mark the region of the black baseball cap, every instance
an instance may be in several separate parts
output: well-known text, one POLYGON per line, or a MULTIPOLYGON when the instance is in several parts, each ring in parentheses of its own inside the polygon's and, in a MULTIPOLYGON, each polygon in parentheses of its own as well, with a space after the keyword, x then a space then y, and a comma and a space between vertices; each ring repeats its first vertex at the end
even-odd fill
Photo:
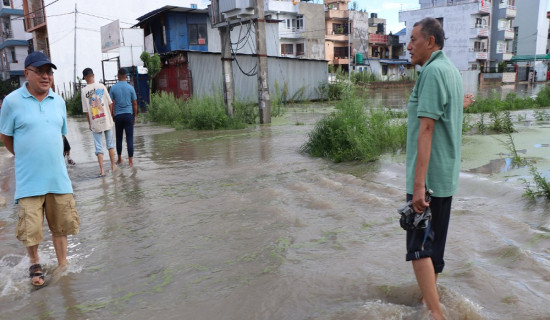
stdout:
POLYGON ((35 51, 28 55, 25 60, 25 69, 29 66, 38 67, 40 67, 44 65, 51 65, 52 68, 57 69, 57 68, 44 53, 37 51, 35 51))
POLYGON ((83 73, 83 77, 90 76, 88 75, 93 75, 93 70, 90 68, 85 68, 82 73, 83 73))

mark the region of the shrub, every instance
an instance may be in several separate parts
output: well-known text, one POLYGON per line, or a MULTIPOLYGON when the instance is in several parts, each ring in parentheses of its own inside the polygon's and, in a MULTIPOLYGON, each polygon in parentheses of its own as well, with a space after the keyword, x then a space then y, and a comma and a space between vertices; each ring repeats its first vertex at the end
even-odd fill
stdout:
POLYGON ((308 141, 301 147, 301 151, 316 157, 325 157, 335 162, 350 161, 356 160, 369 161, 377 160, 383 152, 403 148, 406 143, 406 123, 393 121, 388 112, 383 110, 372 109, 368 113, 364 107, 364 102, 353 94, 346 94, 344 99, 337 106, 337 110, 326 116, 319 121, 308 135, 308 141))
POLYGON ((81 92, 79 89, 74 96, 72 98, 65 100, 66 104, 66 106, 67 114, 73 116, 78 115, 82 115, 83 113, 82 109, 81 92))

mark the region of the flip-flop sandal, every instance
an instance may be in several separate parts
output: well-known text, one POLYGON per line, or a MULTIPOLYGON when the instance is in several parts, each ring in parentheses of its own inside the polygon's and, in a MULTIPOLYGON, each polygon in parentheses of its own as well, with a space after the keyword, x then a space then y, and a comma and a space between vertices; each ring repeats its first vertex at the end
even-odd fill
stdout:
POLYGON ((72 159, 68 159, 68 163, 71 165, 75 165, 76 164, 72 159))
POLYGON ((45 280, 45 279, 42 268, 40 264, 33 264, 29 269, 29 276, 31 279, 31 284, 32 284, 34 288, 38 289, 44 287, 45 285, 45 281, 40 285, 35 284, 32 280, 34 277, 38 277, 43 280, 45 280))

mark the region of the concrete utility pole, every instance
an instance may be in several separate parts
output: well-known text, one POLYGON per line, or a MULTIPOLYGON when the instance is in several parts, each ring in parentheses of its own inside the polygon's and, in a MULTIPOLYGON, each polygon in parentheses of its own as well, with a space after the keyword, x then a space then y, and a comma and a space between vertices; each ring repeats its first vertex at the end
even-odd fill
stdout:
POLYGON ((269 84, 268 69, 268 61, 266 49, 265 15, 264 12, 264 0, 256 0, 256 12, 255 29, 257 48, 258 66, 257 70, 258 84, 259 108, 260 124, 271 123, 270 106, 269 84))
POLYGON ((234 82, 232 64, 233 59, 231 52, 230 25, 226 25, 228 26, 218 28, 219 30, 221 41, 221 54, 222 66, 223 80, 224 100, 226 107, 226 112, 228 116, 232 117, 234 113, 233 100, 234 102, 234 82))

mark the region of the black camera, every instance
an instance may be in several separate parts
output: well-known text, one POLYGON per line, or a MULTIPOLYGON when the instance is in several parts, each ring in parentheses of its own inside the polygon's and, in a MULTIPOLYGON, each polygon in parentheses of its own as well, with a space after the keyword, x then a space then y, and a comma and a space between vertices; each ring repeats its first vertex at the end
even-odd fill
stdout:
MULTIPOLYGON (((406 205, 401 208, 397 210, 400 215, 400 224, 403 229, 407 231, 415 229, 425 229, 428 225, 431 218, 431 210, 429 206, 420 214, 416 213, 412 205, 412 201, 408 201, 406 205)), ((431 195, 433 191, 429 189, 426 190, 425 198, 428 203, 431 199, 431 195)))

